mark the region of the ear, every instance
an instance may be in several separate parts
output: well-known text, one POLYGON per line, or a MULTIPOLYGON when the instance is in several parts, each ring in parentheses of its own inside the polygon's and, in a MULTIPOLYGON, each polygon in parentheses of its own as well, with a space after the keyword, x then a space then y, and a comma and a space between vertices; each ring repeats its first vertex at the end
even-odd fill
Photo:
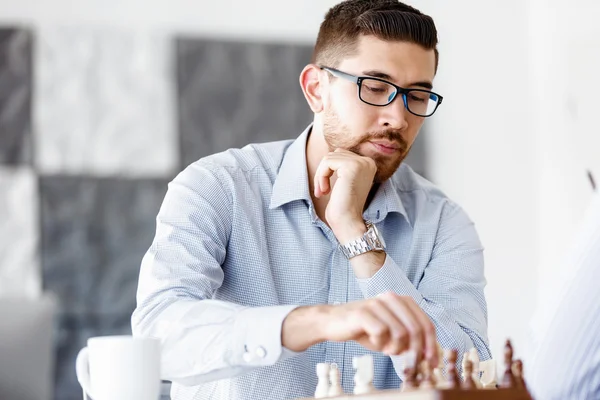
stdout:
POLYGON ((310 108, 315 113, 320 113, 324 108, 322 96, 325 82, 322 80, 323 75, 320 68, 314 64, 308 64, 302 71, 300 75, 300 85, 310 108))

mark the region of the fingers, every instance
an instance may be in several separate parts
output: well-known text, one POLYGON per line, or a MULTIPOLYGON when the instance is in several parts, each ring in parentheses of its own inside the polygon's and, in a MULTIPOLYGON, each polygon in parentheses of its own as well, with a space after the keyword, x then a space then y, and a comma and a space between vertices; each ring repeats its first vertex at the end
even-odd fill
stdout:
POLYGON ((367 157, 360 156, 352 152, 339 148, 331 152, 321 160, 314 177, 314 195, 318 198, 329 193, 331 189, 330 177, 344 166, 350 167, 353 175, 356 171, 366 168, 373 174, 376 170, 376 165, 374 161, 367 157))
POLYGON ((418 362, 422 357, 425 342, 421 323, 411 307, 407 303, 406 298, 401 297, 393 293, 387 293, 379 297, 387 306, 393 312, 395 316, 405 327, 408 332, 410 343, 410 348, 415 352, 418 362))
POLYGON ((409 341, 408 332, 398 318, 394 314, 385 304, 383 301, 377 299, 372 302, 371 307, 372 312, 385 324, 388 332, 387 343, 384 344, 381 350, 385 355, 398 355, 405 351, 409 348, 409 341))
POLYGON ((437 341, 435 327, 427 315, 416 303, 412 298, 400 296, 394 293, 387 293, 381 296, 395 312, 397 317, 403 322, 409 333, 410 339, 410 348, 414 350, 418 361, 421 361, 424 351, 427 359, 433 365, 437 365, 438 360, 437 347, 437 341))
POLYGON ((385 322, 380 319, 371 309, 365 307, 359 310, 356 316, 362 328, 367 335, 369 343, 371 348, 379 351, 386 345, 388 336, 389 329, 385 322))
POLYGON ((390 292, 370 299, 346 304, 342 306, 335 306, 334 318, 330 319, 331 325, 327 340, 345 341, 353 340, 374 351, 380 351, 387 355, 398 355, 410 349, 415 353, 417 363, 421 362, 423 354, 432 365, 438 365, 437 342, 435 332, 435 327, 423 310, 422 311, 412 298, 398 295, 390 292))
POLYGON ((438 355, 437 341, 435 327, 433 323, 427 315, 412 299, 407 299, 406 303, 412 310, 422 329, 425 343, 425 355, 432 365, 437 365, 439 356, 438 355))
POLYGON ((347 156, 339 154, 329 153, 329 155, 323 158, 320 163, 315 174, 314 180, 315 196, 318 198, 329 193, 331 189, 330 178, 347 160, 347 156))
POLYGON ((318 167, 314 177, 314 195, 318 198, 329 193, 331 189, 330 181, 330 177, 334 174, 335 170, 330 167, 330 160, 324 157, 318 167))

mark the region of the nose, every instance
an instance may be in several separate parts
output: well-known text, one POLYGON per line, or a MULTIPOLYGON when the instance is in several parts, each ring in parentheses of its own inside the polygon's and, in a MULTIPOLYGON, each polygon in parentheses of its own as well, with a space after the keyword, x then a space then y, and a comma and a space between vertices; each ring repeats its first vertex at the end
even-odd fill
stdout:
POLYGON ((407 120, 408 112, 405 105, 405 96, 399 93, 398 94, 391 103, 386 106, 380 107, 381 112, 380 115, 380 125, 387 128, 391 128, 395 129, 402 130, 406 128, 408 124, 407 120))

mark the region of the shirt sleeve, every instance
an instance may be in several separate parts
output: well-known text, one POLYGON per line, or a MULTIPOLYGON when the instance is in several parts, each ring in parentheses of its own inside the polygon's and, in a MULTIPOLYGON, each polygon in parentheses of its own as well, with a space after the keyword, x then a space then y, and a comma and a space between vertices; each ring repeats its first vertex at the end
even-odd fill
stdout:
POLYGON ((524 371, 528 387, 535 398, 552 399, 585 399, 600 398, 600 303, 599 299, 600 275, 600 195, 596 194, 586 215, 583 224, 566 257, 562 275, 558 274, 550 280, 548 296, 542 300, 533 321, 527 356, 524 361, 524 371))
POLYGON ((154 240, 142 261, 137 294, 137 306, 131 317, 133 336, 159 338, 162 346, 162 378, 185 385, 194 385, 244 374, 253 369, 274 364, 295 354, 281 346, 281 329, 283 320, 296 306, 291 305, 253 308, 233 303, 212 299, 215 292, 222 284, 224 276, 221 266, 224 261, 231 228, 232 209, 230 195, 225 188, 229 177, 216 167, 198 162, 187 168, 171 182, 157 218, 157 227, 154 240))
MULTIPOLYGON (((443 211, 430 261, 425 269, 424 274, 417 286, 413 285, 404 272, 388 254, 381 269, 371 278, 357 280, 366 299, 391 290, 399 295, 412 297, 433 322, 436 328, 438 342, 445 349, 456 349, 460 355, 474 347, 478 350, 481 361, 491 358, 487 333, 487 306, 484 295, 486 281, 484 275, 483 249, 473 223, 459 206, 447 203, 443 211)), ((397 373, 403 377, 403 356, 392 357, 397 373)), ((457 361, 457 368, 461 367, 457 361)))

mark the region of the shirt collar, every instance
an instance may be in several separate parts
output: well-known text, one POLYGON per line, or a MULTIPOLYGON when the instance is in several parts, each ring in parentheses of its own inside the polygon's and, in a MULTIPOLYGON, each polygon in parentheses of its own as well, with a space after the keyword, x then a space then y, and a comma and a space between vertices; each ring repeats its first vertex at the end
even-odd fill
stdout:
MULTIPOLYGON (((411 227, 412 225, 402 201, 393 176, 380 185, 376 193, 368 207, 365 211, 363 215, 365 219, 375 223, 382 221, 388 214, 393 212, 401 214, 411 227)), ((395 174, 401 173, 401 166, 395 174)))
MULTIPOLYGON (((306 200, 309 204, 313 204, 309 191, 306 157, 306 144, 312 128, 312 123, 305 130, 286 150, 273 187, 270 205, 270 209, 274 209, 288 203, 298 200, 306 200)), ((395 212, 401 214, 410 225, 411 223, 398 191, 393 176, 380 185, 368 208, 362 216, 366 219, 375 223, 384 219, 388 213, 395 212)), ((395 174, 401 173, 401 166, 395 174)))
POLYGON ((275 181, 273 187, 270 205, 270 209, 273 209, 296 200, 305 200, 311 203, 311 197, 309 193, 307 165, 306 160, 306 146, 308 137, 312 128, 312 123, 305 130, 286 150, 275 181))

